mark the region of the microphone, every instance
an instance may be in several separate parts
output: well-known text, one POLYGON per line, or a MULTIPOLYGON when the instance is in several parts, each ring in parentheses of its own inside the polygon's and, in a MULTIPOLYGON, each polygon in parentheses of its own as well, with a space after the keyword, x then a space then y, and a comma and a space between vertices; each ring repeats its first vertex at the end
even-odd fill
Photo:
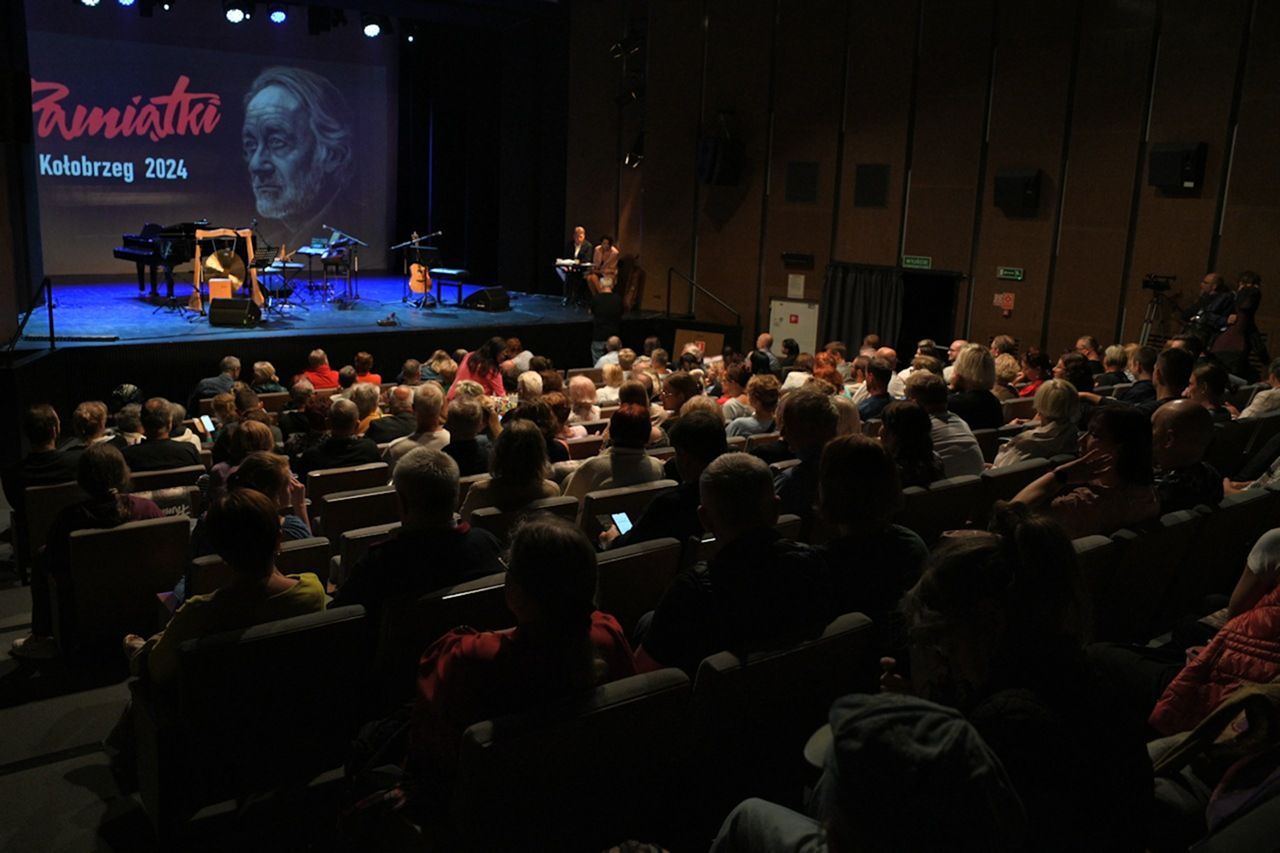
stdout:
POLYGON ((444 230, 440 230, 426 235, 421 239, 430 239, 435 237, 444 236, 444 230))
POLYGON ((329 231, 337 230, 326 224, 322 224, 322 228, 325 230, 331 230, 329 231))

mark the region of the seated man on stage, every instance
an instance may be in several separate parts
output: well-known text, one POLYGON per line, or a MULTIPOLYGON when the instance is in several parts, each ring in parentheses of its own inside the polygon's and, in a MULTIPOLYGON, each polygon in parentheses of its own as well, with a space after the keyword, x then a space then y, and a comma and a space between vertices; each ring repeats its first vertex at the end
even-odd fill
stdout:
MULTIPOLYGON (((581 226, 576 226, 573 231, 573 236, 566 246, 565 253, 563 259, 571 259, 579 263, 586 264, 592 260, 593 245, 585 239, 585 229, 581 226)), ((575 269, 564 269, 564 286, 562 304, 579 303, 585 300, 584 279, 582 273, 575 269)))

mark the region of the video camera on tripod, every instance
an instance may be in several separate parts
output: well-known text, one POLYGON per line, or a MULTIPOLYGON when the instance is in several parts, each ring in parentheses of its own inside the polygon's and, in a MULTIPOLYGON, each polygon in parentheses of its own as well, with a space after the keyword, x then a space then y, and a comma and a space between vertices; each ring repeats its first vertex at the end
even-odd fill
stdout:
POLYGON ((1161 275, 1153 273, 1149 273, 1144 276, 1141 288, 1151 290, 1157 293, 1164 293, 1171 289, 1172 283, 1177 280, 1177 276, 1167 275, 1161 275))

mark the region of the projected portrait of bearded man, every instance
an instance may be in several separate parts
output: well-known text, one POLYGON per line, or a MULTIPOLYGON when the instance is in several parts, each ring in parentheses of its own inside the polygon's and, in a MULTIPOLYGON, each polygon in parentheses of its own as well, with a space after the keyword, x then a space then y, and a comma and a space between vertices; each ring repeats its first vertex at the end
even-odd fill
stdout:
POLYGON ((336 204, 349 180, 354 150, 348 105, 339 90, 327 79, 308 70, 292 67, 272 67, 261 71, 246 93, 242 141, 258 217, 279 222, 281 228, 268 235, 275 242, 283 242, 291 251, 323 234, 323 223, 342 228, 349 213, 336 204))

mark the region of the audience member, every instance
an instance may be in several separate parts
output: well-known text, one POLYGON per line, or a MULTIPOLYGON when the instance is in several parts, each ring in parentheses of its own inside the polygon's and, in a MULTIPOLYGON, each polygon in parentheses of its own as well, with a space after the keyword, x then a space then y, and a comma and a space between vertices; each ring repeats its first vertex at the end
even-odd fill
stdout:
POLYGON ((349 400, 335 399, 328 411, 328 437, 320 443, 301 454, 295 467, 298 478, 303 479, 313 471, 379 462, 380 456, 376 443, 355 433, 359 422, 357 405, 349 400))
POLYGON ((332 398, 316 395, 309 398, 297 414, 301 429, 295 429, 284 442, 284 449, 293 469, 300 472, 300 459, 306 453, 322 444, 328 437, 327 430, 329 413, 332 403, 332 398))
POLYGON ((1192 509, 1202 504, 1215 508, 1223 498, 1222 475, 1203 458, 1213 438, 1213 421, 1204 408, 1190 399, 1170 402, 1156 411, 1151 418, 1153 453, 1155 468, 1154 483, 1161 513, 1192 509))
POLYGON ((568 385, 570 412, 568 422, 573 424, 600 420, 600 408, 597 404, 597 394, 595 383, 588 376, 576 375, 569 380, 568 385))
POLYGON ((1134 407, 1106 406, 1095 411, 1081 445, 1082 457, 1058 466, 1021 490, 1013 500, 1034 509, 1046 507, 1073 539, 1092 534, 1109 534, 1122 527, 1130 527, 1159 517, 1160 507, 1152 482, 1152 434, 1149 419, 1134 407))
POLYGON ((1116 394, 1115 399, 1119 402, 1135 405, 1156 400, 1156 391, 1152 380, 1159 352, 1153 347, 1144 346, 1137 349, 1131 357, 1128 366, 1133 375, 1133 381, 1130 388, 1116 394))
POLYGON ((747 360, 752 376, 772 375, 777 376, 780 371, 775 371, 772 366, 767 354, 759 351, 754 351, 748 354, 747 360))
POLYGON ((1128 364, 1128 355, 1122 346, 1113 345, 1106 348, 1102 362, 1103 370, 1094 377, 1094 389, 1129 383, 1125 370, 1128 364))
POLYGON ((650 354, 650 370, 655 376, 660 379, 671 373, 668 366, 669 356, 666 350, 662 348, 656 348, 650 354))
MULTIPOLYGON (((238 416, 235 393, 230 392, 217 394, 211 401, 212 419, 215 425, 215 429, 211 436, 211 440, 216 442, 217 438, 221 436, 224 430, 238 422, 238 416)), ((141 409, 140 405, 137 410, 140 415, 141 409)))
POLYGON ((665 430, 670 424, 677 416, 681 408, 689 399, 702 394, 702 389, 698 381, 687 373, 676 373, 668 375, 662 382, 661 395, 661 402, 664 409, 668 414, 663 426, 665 430))
POLYGON ((450 443, 450 433, 443 426, 446 405, 444 392, 436 382, 428 382, 415 387, 412 404, 415 423, 415 429, 406 436, 392 441, 383 452, 382 458, 393 466, 398 459, 417 446, 433 449, 441 449, 450 443))
POLYGON ((388 396, 386 416, 370 421, 363 435, 378 444, 386 444, 413 433, 418 425, 413 411, 415 394, 415 390, 412 386, 398 385, 393 388, 388 396))
POLYGON ((1088 369, 1092 375, 1101 374, 1105 369, 1102 351, 1097 339, 1091 335, 1083 335, 1076 340, 1074 351, 1086 360, 1088 369))
POLYGON ((376 385, 361 382, 352 386, 349 399, 356 404, 359 420, 356 434, 365 435, 371 425, 383 417, 382 413, 379 407, 380 399, 380 388, 376 385))
POLYGON ((1081 354, 1077 352, 1068 352, 1061 355, 1054 367, 1052 372, 1053 378, 1064 379, 1072 384, 1078 391, 1094 391, 1094 374, 1089 365, 1100 362, 1090 362, 1081 354))
POLYGON ((952 853, 1010 853, 1025 849, 1026 819, 1023 806, 998 756, 958 711, 922 699, 894 694, 867 695, 853 694, 837 700, 830 713, 833 740, 818 787, 821 799, 817 818, 757 798, 747 799, 725 818, 710 853, 803 851, 807 853, 849 853, 853 851, 948 851, 952 853), (903 815, 901 820, 886 819, 890 815, 903 815))
MULTIPOLYGON (((232 490, 244 488, 252 489, 272 499, 277 507, 289 510, 280 514, 281 539, 285 541, 305 539, 312 536, 305 486, 292 475, 287 458, 273 453, 268 450, 253 450, 244 456, 236 467, 226 478, 224 487, 209 496, 215 500, 232 490)), ((192 531, 192 557, 198 557, 216 552, 208 537, 206 514, 202 514, 197 520, 192 531)), ((187 581, 174 590, 179 604, 185 599, 194 566, 188 565, 187 581)))
POLYGON ((23 415, 22 428, 30 449, 20 462, 6 469, 0 477, 4 492, 10 506, 20 513, 25 509, 25 489, 30 486, 49 485, 74 481, 77 477, 79 459, 83 448, 60 450, 57 446, 61 423, 56 412, 49 404, 39 404, 29 408, 23 415))
MULTIPOLYGON (((478 349, 468 354, 459 363, 455 381, 472 380, 480 383, 487 395, 500 396, 505 395, 499 363, 506 346, 505 340, 499 337, 493 337, 478 349)), ((449 390, 448 399, 452 400, 456 394, 456 389, 452 386, 449 390)))
POLYGON ((1002 762, 1026 811, 1028 826, 1027 849, 1061 851, 1096 850, 1140 850, 1152 793, 1151 769, 1140 731, 1125 725, 1109 690, 1093 674, 1079 644, 1081 603, 1076 584, 1075 556, 1069 540, 1051 520, 1008 509, 996 517, 997 534, 978 534, 946 540, 933 552, 923 576, 903 601, 911 659, 910 679, 894 674, 895 660, 884 658, 883 689, 911 693, 962 712, 1002 762))
POLYGON ((1016 357, 1007 353, 1003 353, 995 357, 996 382, 992 389, 993 395, 1002 402, 1006 400, 1016 398, 1018 394, 1013 385, 1021 369, 1020 363, 1016 357))
POLYGON ((214 496, 221 496, 228 478, 251 453, 274 451, 275 442, 269 427, 262 423, 250 420, 238 425, 228 439, 226 459, 213 464, 210 470, 210 493, 214 496))
POLYGON ((303 413, 303 409, 314 394, 315 390, 309 381, 302 379, 295 381, 289 390, 290 396, 289 405, 277 415, 277 423, 283 435, 286 439, 295 432, 305 432, 308 428, 308 423, 306 417, 303 413))
POLYGON ((886 387, 889 394, 895 399, 902 399, 905 395, 904 379, 897 374, 898 359, 896 351, 892 348, 887 346, 877 348, 875 356, 886 361, 890 369, 890 377, 886 387))
POLYGON ((446 420, 446 430, 450 436, 450 441, 442 450, 458 464, 460 476, 471 476, 488 473, 492 447, 489 437, 482 435, 486 415, 483 407, 477 400, 466 398, 457 398, 449 405, 446 420))
POLYGON ((968 425, 959 417, 948 410, 948 394, 946 385, 939 375, 926 371, 918 371, 908 378, 906 388, 908 399, 917 403, 930 415, 932 444, 934 452, 943 460, 944 477, 981 474, 985 466, 982 450, 968 425))
POLYGON ((531 371, 525 371, 517 376, 517 399, 521 402, 532 402, 541 398, 543 391, 542 376, 538 373, 531 371))
POLYGON ((525 347, 522 340, 513 336, 506 339, 506 349, 503 356, 504 361, 512 362, 518 372, 523 372, 530 369, 530 362, 534 357, 534 353, 525 347))
POLYGON ((488 531, 453 522, 459 500, 459 469, 453 460, 439 450, 416 446, 397 461, 392 477, 401 525, 391 538, 374 546, 350 568, 330 607, 363 604, 372 636, 376 637, 385 605, 411 602, 432 591, 503 571, 498 540, 488 531))
POLYGON ((926 488, 933 482, 945 476, 942 458, 933 450, 932 435, 932 417, 918 404, 911 401, 898 401, 889 405, 882 414, 882 427, 878 437, 898 467, 900 482, 903 487, 913 486, 926 488))
POLYGON ((947 403, 948 410, 963 420, 972 429, 997 429, 1004 424, 1003 410, 999 399, 993 394, 992 389, 996 383, 996 371, 995 362, 987 349, 977 344, 965 344, 954 354, 949 380, 944 370, 944 383, 949 382, 950 392, 947 403))
POLYGON ((599 406, 615 406, 619 403, 618 394, 625 377, 623 368, 617 364, 606 364, 601 368, 604 385, 596 390, 596 399, 599 406))
POLYGON ((626 404, 619 407, 611 417, 609 425, 609 445, 594 457, 587 459, 570 474, 563 487, 563 494, 582 500, 590 491, 642 484, 662 479, 663 467, 660 461, 646 452, 645 447, 649 440, 651 427, 647 411, 638 405, 626 404))
POLYGON ((433 380, 439 382, 443 388, 450 388, 455 381, 458 368, 458 363, 446 352, 442 350, 437 350, 426 365, 420 366, 420 376, 424 382, 433 380))
POLYGON ((337 373, 330 366, 327 354, 321 349, 317 348, 309 353, 308 360, 308 366, 302 375, 316 389, 336 388, 339 386, 337 373))
MULTIPOLYGON (((72 532, 88 529, 114 528, 126 522, 162 517, 161 509, 153 502, 129 493, 130 471, 120 450, 106 443, 99 443, 82 451, 77 464, 76 479, 87 498, 60 511, 50 527, 45 552, 33 562, 31 580, 31 630, 29 634, 14 641, 11 647, 11 655, 29 658, 52 658, 58 655, 58 645, 53 636, 53 607, 50 577, 57 579, 59 595, 74 595, 68 590, 70 574, 70 540, 72 532)), ((69 600, 60 603, 59 611, 68 621, 73 610, 69 600)), ((71 636, 75 626, 64 620, 62 628, 71 636)))
POLYGON ((1018 357, 1018 345, 1016 339, 1009 335, 1001 334, 993 337, 990 346, 990 351, 993 357, 998 359, 1000 355, 1005 354, 1018 357))
MULTIPOLYGON (((950 387, 954 387, 952 380, 955 362, 961 350, 970 344, 966 339, 956 339, 951 342, 947 352, 947 364, 943 370, 943 377, 950 387)), ((982 348, 989 353, 990 349, 982 348)), ((979 347, 982 345, 974 344, 979 347)))
MULTIPOLYGON (((780 370, 781 366, 778 356, 772 352, 773 340, 773 336, 766 332, 758 335, 753 354, 760 353, 768 363, 768 372, 772 373, 776 375, 780 370)), ((753 374, 757 372, 753 362, 752 369, 753 374)))
POLYGON ((140 414, 140 421, 145 437, 143 441, 125 448, 122 453, 132 472, 155 471, 201 464, 199 451, 189 443, 176 441, 170 438, 172 412, 170 403, 162 397, 148 399, 140 414))
POLYGON ((856 434, 861 434, 862 426, 857 407, 849 398, 836 394, 830 397, 831 401, 837 412, 837 436, 856 434))
POLYGON ((232 570, 230 583, 211 594, 192 596, 177 611, 162 632, 147 640, 137 635, 126 636, 124 643, 135 671, 145 669, 153 683, 174 681, 180 673, 180 647, 184 642, 217 633, 250 627, 257 624, 322 611, 325 605, 325 589, 316 574, 284 575, 274 566, 281 536, 279 515, 273 499, 251 489, 235 489, 210 507, 206 520, 207 535, 216 552, 232 570))
POLYGON ((1052 378, 1052 365, 1047 355, 1032 347, 1022 356, 1021 382, 1023 383, 1017 392, 1019 397, 1032 397, 1040 385, 1045 381, 1052 378))
POLYGON ((642 641, 636 660, 642 671, 673 665, 692 675, 705 656, 726 650, 742 656, 754 651, 784 648, 822 633, 830 612, 830 584, 821 557, 810 547, 782 539, 774 529, 780 501, 774 496, 769 468, 763 461, 748 454, 733 452, 720 455, 701 473, 699 516, 704 526, 722 545, 709 561, 678 573, 653 613, 636 630, 642 641))
POLYGON ((1020 432, 999 448, 991 468, 1000 468, 1036 458, 1048 459, 1061 454, 1076 453, 1079 433, 1076 425, 1078 418, 1078 395, 1074 385, 1062 379, 1052 379, 1041 384, 1033 398, 1037 422, 1033 428, 1020 432))
POLYGON ((707 465, 729 450, 720 419, 707 412, 691 412, 672 427, 671 442, 675 452, 673 459, 680 475, 677 488, 662 494, 652 500, 627 533, 620 535, 615 526, 601 535, 601 543, 607 547, 618 547, 668 537, 684 542, 693 537, 701 537, 704 531, 697 509, 700 503, 700 478, 707 465))
MULTIPOLYGON (((131 403, 122 407, 115 415, 115 426, 116 436, 111 443, 122 451, 126 447, 139 443, 144 439, 141 423, 141 404, 131 403)), ((230 394, 218 396, 225 396, 230 398, 230 394)))
POLYGON ((338 378, 338 391, 336 397, 347 399, 351 399, 352 391, 357 382, 357 375, 354 366, 350 365, 346 365, 339 369, 337 374, 338 378))
POLYGON ((374 361, 373 356, 367 352, 361 351, 356 353, 353 361, 356 372, 358 382, 369 383, 379 387, 382 383, 382 378, 380 374, 372 372, 374 361))
POLYGON ((595 360, 594 367, 601 368, 608 364, 619 365, 619 353, 622 348, 622 341, 620 337, 616 335, 611 335, 604 342, 603 353, 595 360))
POLYGON ((1269 387, 1256 393, 1245 408, 1238 417, 1245 418, 1257 417, 1280 410, 1280 357, 1270 363, 1266 382, 1269 387))
POLYGON ((788 391, 799 388, 804 385, 806 381, 812 377, 815 362, 814 356, 808 353, 801 353, 795 359, 792 366, 786 371, 782 387, 783 391, 788 391))
POLYGON ((110 441, 114 438, 107 430, 107 418, 108 412, 106 404, 100 401, 88 401, 78 404, 72 414, 72 431, 74 438, 61 447, 65 451, 85 448, 99 442, 110 441))
POLYGON ((717 400, 723 408, 725 421, 730 422, 736 419, 750 416, 753 410, 747 389, 751 376, 749 368, 743 363, 734 363, 724 367, 724 374, 721 384, 721 397, 717 400))
POLYGON ((1226 320, 1225 328, 1213 341, 1211 351, 1226 370, 1251 382, 1256 376, 1249 357, 1252 352, 1260 353, 1264 362, 1268 360, 1265 347, 1257 328, 1255 316, 1261 301, 1261 277, 1255 272, 1247 270, 1239 274, 1234 305, 1226 320))
MULTIPOLYGON (((199 381, 188 400, 187 408, 191 411, 197 411, 200 399, 209 399, 220 393, 229 392, 239 377, 241 369, 241 363, 239 359, 233 356, 226 356, 219 362, 219 373, 215 376, 203 379, 199 381)), ((142 402, 138 400, 128 400, 122 402, 115 410, 130 402, 142 402)))
POLYGON ((828 443, 822 454, 818 506, 820 517, 834 535, 819 549, 829 568, 834 596, 829 614, 833 617, 849 612, 862 612, 870 617, 883 645, 891 634, 887 629, 900 597, 917 581, 929 550, 916 533, 891 521, 904 505, 896 464, 882 443, 855 433, 837 438, 828 443))
POLYGON ((779 401, 780 389, 777 378, 767 374, 759 376, 753 375, 747 382, 746 390, 748 402, 751 407, 751 414, 733 419, 726 425, 726 432, 729 437, 760 435, 776 431, 775 414, 779 401))
POLYGON ((426 374, 420 361, 416 359, 410 358, 404 361, 399 375, 396 380, 398 384, 414 387, 420 386, 425 381, 430 381, 426 374))
POLYGON ((1225 369, 1218 364, 1208 363, 1194 367, 1190 379, 1183 396, 1206 409, 1214 423, 1229 423, 1232 419, 1232 415, 1225 403, 1228 387, 1228 375, 1225 369))
POLYGON ((885 409, 894 400, 889 392, 889 383, 893 373, 891 363, 878 356, 869 360, 866 369, 866 388, 867 396, 858 405, 860 417, 864 422, 879 418, 885 409))
POLYGON ((521 418, 508 423, 494 442, 490 469, 491 479, 474 483, 469 489, 460 513, 463 520, 468 520, 475 509, 492 506, 504 512, 518 509, 534 501, 560 495, 560 486, 547 478, 550 469, 546 453, 546 442, 541 431, 533 421, 521 418))
POLYGON ((781 403, 778 420, 781 437, 800 463, 778 473, 774 479, 774 485, 781 512, 798 515, 807 522, 813 518, 818 493, 819 471, 823 447, 835 436, 838 416, 829 396, 806 388, 788 394, 781 403))
POLYGON ((259 361, 254 363, 252 388, 257 394, 276 393, 282 393, 288 390, 280 382, 274 366, 269 361, 259 361))
POLYGON ((596 609, 597 564, 595 550, 580 528, 550 515, 527 519, 513 535, 505 586, 506 603, 517 623, 514 629, 481 633, 465 626, 451 631, 424 652, 419 668, 417 701, 413 712, 408 765, 411 771, 447 787, 455 769, 463 732, 474 723, 549 705, 567 696, 636 673, 632 651, 616 619, 596 609))
POLYGON ((558 392, 564 391, 564 378, 558 370, 549 368, 539 372, 542 382, 543 394, 558 392))

